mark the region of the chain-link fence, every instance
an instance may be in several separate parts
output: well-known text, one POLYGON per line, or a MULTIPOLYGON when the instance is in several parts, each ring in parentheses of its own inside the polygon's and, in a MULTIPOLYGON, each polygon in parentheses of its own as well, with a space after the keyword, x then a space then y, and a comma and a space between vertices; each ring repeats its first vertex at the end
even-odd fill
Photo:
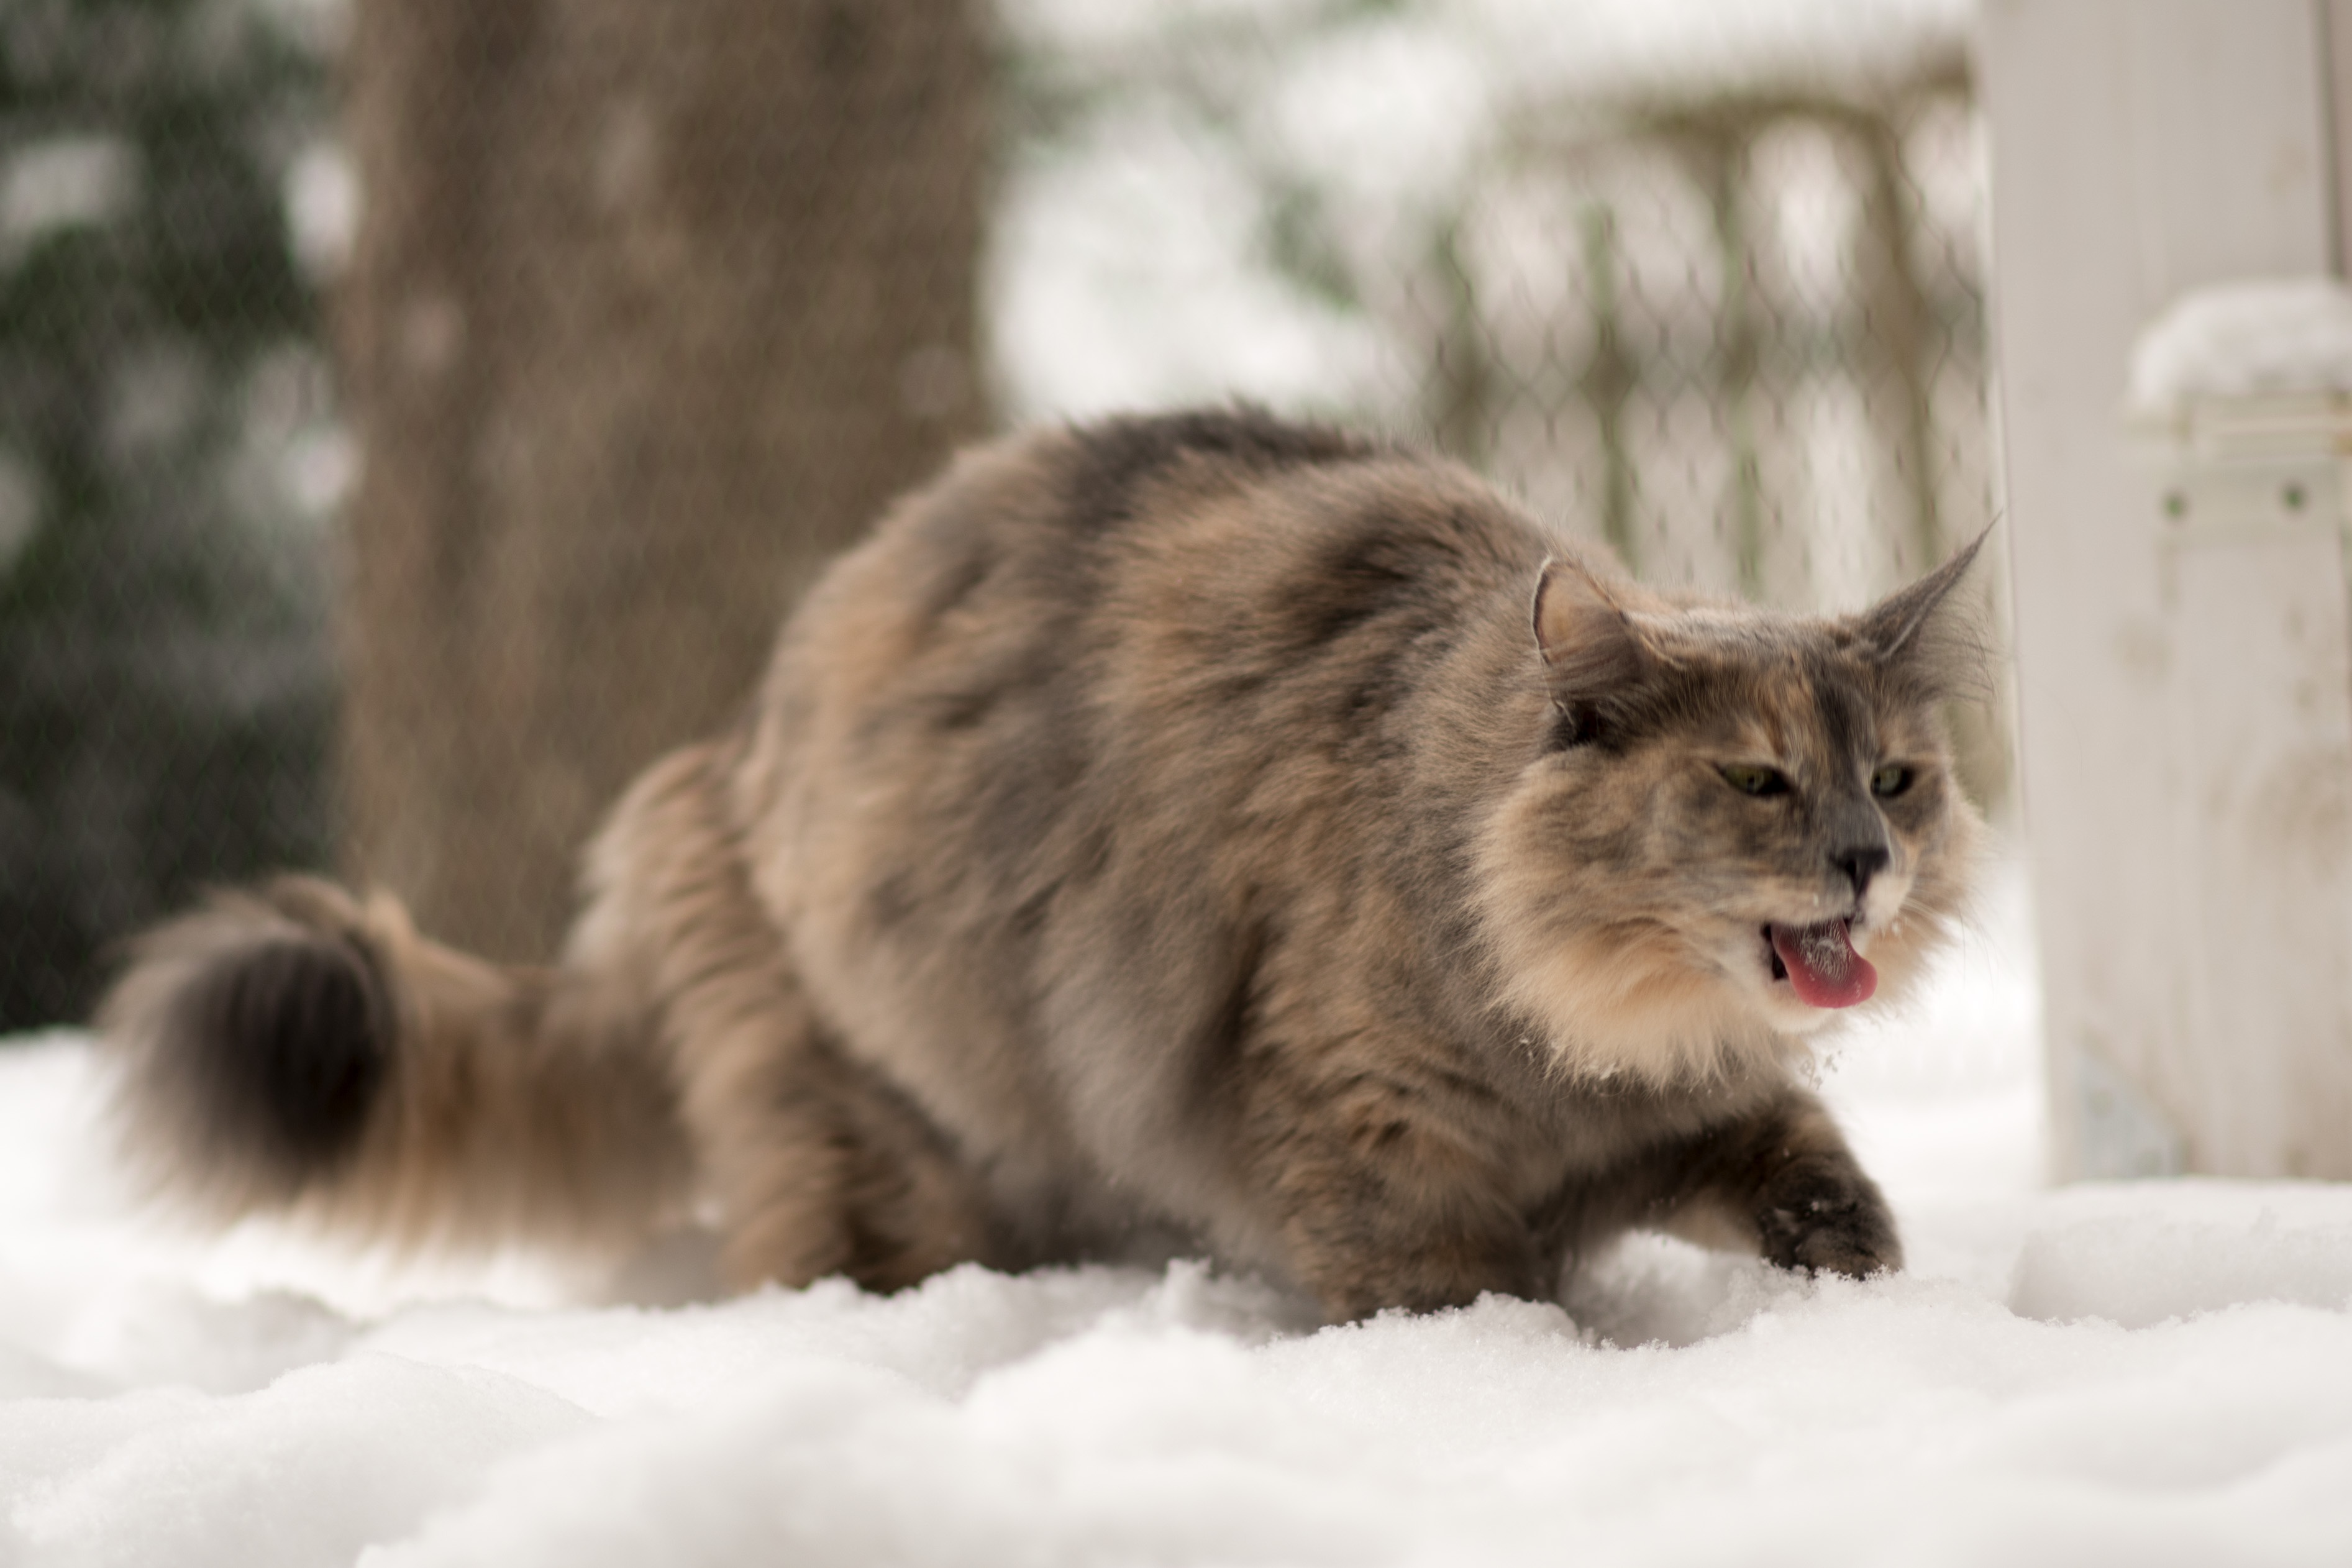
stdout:
MULTIPOLYGON (((1990 517, 1980 215, 1984 175, 1965 58, 1965 9, 1927 0, 1851 4, 1538 5, 1533 0, 1003 0, 982 34, 993 129, 971 265, 929 267, 928 286, 978 295, 977 346, 936 325, 870 355, 884 374, 833 387, 853 418, 873 400, 946 437, 1065 415, 1254 396, 1279 408, 1370 422, 1480 466, 1652 580, 1803 606, 1849 607, 1927 566, 1990 517)), ((345 369, 369 382, 374 442, 402 385, 383 378, 435 375, 420 406, 464 411, 443 361, 480 296, 418 293, 381 261, 351 260, 358 187, 392 184, 365 144, 346 154, 347 126, 402 124, 424 140, 487 121, 461 99, 493 92, 512 119, 534 60, 564 49, 596 65, 547 141, 581 146, 582 202, 624 203, 632 181, 688 188, 737 180, 732 204, 808 204, 782 242, 824 251, 812 215, 840 211, 792 193, 803 165, 854 158, 856 113, 824 95, 888 91, 935 116, 938 68, 892 41, 925 0, 861 9, 810 3, 728 37, 752 97, 777 104, 772 125, 663 140, 639 83, 689 19, 626 38, 600 0, 540 7, 540 31, 501 31, 485 0, 436 46, 496 69, 420 68, 411 61, 407 117, 339 119, 340 78, 365 96, 374 57, 430 30, 368 29, 334 0, 18 4, 0 16, 0 1032, 79 1015, 96 989, 105 943, 212 884, 283 865, 351 865, 338 768, 377 765, 338 749, 336 658, 398 658, 424 624, 338 627, 332 563, 387 558, 352 551, 351 513, 382 540, 382 465, 355 488, 354 438, 336 421, 321 301, 368 321, 370 290, 407 288, 389 328, 344 334, 345 369), (773 142, 761 158, 731 157, 726 135, 773 142), (805 147, 778 140, 793 123, 818 128, 805 147)), ((557 192, 530 221, 568 256, 609 244, 620 278, 655 275, 666 244, 758 262, 738 228, 581 219, 562 200, 564 176, 519 157, 448 187, 557 192)), ((742 449, 776 441, 703 438, 639 461, 712 471, 682 493, 790 524, 823 479, 782 480, 742 449)), ((541 476, 671 427, 625 409, 553 431, 472 383, 483 441, 528 453, 541 476)), ((573 839, 629 757, 562 775, 573 839)), ((1997 796, 2007 773, 1999 727, 1973 722, 1968 752, 1978 792, 1997 796)), ((432 666, 436 684, 516 680, 513 658, 477 653, 432 666)), ((702 339, 726 335, 707 298, 650 289, 626 309, 695 316, 702 339)), ((856 184, 866 205, 940 200, 899 172, 856 184)), ((857 319, 857 289, 811 283, 834 337, 857 319)), ((530 726, 472 723, 485 746, 522 745, 530 726)), ((436 821, 404 783, 393 802, 413 825, 436 821)), ((707 63, 680 78, 696 93, 731 90, 707 63)), ((705 613, 648 592, 630 613, 705 613)), ((541 296, 580 274, 541 267, 530 287, 541 296)), ((618 693, 586 691, 578 713, 617 712, 618 693)), ((779 361, 816 363, 805 325, 779 361)))

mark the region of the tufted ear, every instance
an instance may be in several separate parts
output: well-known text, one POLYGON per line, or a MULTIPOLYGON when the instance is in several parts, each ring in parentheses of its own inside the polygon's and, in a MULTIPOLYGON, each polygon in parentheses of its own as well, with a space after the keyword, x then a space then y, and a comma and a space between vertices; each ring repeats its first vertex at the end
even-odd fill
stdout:
POLYGON ((1848 623, 1857 644, 1885 670, 1917 683, 1938 695, 1969 695, 1983 686, 1986 651, 1970 606, 1953 595, 1990 536, 1990 526, 1941 566, 1853 617, 1848 623))
POLYGON ((1534 638, 1547 674, 1553 705, 1570 721, 1561 742, 1571 744, 1596 738, 1596 730, 1629 705, 1638 689, 1660 664, 1658 654, 1636 620, 1601 580, 1573 557, 1554 556, 1540 567, 1530 612, 1534 638))

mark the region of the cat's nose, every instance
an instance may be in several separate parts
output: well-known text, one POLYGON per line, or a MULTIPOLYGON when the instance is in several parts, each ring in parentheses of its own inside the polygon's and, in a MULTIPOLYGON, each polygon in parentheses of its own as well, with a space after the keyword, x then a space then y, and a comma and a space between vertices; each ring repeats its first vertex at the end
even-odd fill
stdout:
POLYGON ((1871 879, 1890 863, 1890 852, 1884 845, 1853 846, 1832 854, 1831 862, 1848 877, 1858 901, 1865 896, 1871 879))

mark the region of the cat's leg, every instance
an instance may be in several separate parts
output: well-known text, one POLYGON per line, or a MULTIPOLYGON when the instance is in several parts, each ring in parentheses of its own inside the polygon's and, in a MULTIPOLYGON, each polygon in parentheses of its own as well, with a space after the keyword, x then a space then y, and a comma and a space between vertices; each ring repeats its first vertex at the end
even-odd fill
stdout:
POLYGON ((892 1289, 982 1253, 978 1205, 951 1155, 910 1104, 835 1048, 804 992, 781 934, 752 894, 740 836, 727 811, 728 755, 712 746, 672 757, 634 788, 591 853, 592 902, 572 939, 574 961, 619 977, 631 974, 656 1017, 701 1191, 716 1202, 725 1277, 737 1289, 771 1281, 797 1286, 839 1272, 871 1289, 892 1289))
POLYGON ((1677 1145, 1630 1177, 1650 1188, 1639 1200, 1639 1220, 1706 1244, 1748 1246, 1779 1267, 1862 1277, 1903 1267, 1903 1253, 1891 1212, 1876 1184, 1862 1169, 1827 1110, 1811 1093, 1791 1085, 1751 1112, 1677 1145))
POLYGON ((940 1137, 898 1093, 835 1049, 798 996, 776 987, 772 1005, 717 1020, 698 1019, 691 1002, 680 1009, 682 1059, 691 1063, 684 1095, 685 1113, 721 1217, 725 1277, 737 1289, 771 1281, 795 1286, 837 1273, 871 1290, 895 1290, 963 1261, 987 1258, 986 1230, 971 1183, 940 1137), (716 1025, 694 1036, 698 1022, 716 1025))
POLYGON ((1293 1275, 1317 1296, 1329 1322, 1354 1321, 1391 1307, 1423 1312, 1468 1304, 1488 1291, 1535 1299, 1543 1296, 1534 1237, 1522 1219, 1474 1184, 1451 1194, 1437 1190, 1440 1185, 1337 1149, 1301 1149, 1281 1176, 1281 1235, 1293 1275))
POLYGON ((1330 1322, 1351 1321, 1391 1307, 1423 1311, 1467 1304, 1489 1290, 1534 1299, 1549 1294, 1537 1240, 1523 1214, 1504 1197, 1503 1173, 1447 1120, 1431 1115, 1420 1087, 1359 1071, 1325 1081, 1293 1064, 1254 1074, 1241 1126, 1244 1165, 1253 1191, 1267 1210, 1292 1275, 1318 1298, 1330 1322))

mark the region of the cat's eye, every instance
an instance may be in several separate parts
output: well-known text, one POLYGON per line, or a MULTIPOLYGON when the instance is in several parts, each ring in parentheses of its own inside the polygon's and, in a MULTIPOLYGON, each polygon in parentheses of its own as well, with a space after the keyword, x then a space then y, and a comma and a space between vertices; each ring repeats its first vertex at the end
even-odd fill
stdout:
POLYGON ((1874 795, 1885 799, 1899 796, 1910 787, 1915 778, 1914 770, 1901 763, 1887 763, 1879 767, 1871 777, 1871 788, 1874 795))
POLYGON ((1788 778, 1777 770, 1759 764, 1744 763, 1723 764, 1719 769, 1722 777, 1736 789, 1748 795, 1762 797, 1786 794, 1790 787, 1788 778))

